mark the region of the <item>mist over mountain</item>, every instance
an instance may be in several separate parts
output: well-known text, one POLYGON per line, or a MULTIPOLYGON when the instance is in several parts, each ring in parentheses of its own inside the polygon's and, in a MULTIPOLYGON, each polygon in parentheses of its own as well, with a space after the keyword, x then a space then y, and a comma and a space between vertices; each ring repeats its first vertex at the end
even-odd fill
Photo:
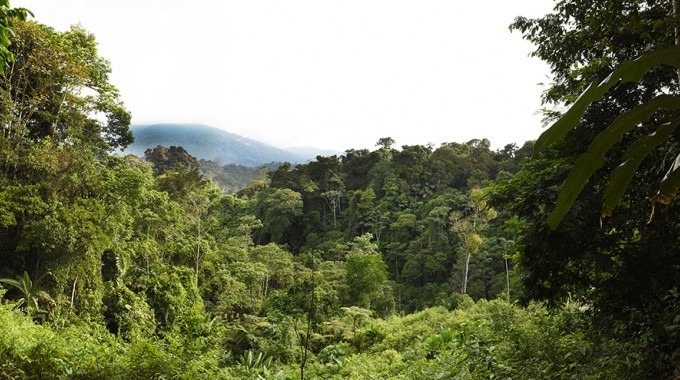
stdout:
MULTIPOLYGON (((173 146, 180 146, 187 150, 190 154, 200 159, 215 161, 223 165, 230 164, 236 164, 254 167, 273 162, 280 162, 303 163, 316 156, 310 157, 298 154, 282 149, 217 128, 199 124, 178 124, 162 123, 164 124, 140 125, 132 125, 131 129, 135 136, 135 143, 129 146, 123 153, 132 154, 143 157, 146 149, 161 145, 166 147, 173 146)), ((312 150, 309 152, 320 152, 320 150, 312 150)))

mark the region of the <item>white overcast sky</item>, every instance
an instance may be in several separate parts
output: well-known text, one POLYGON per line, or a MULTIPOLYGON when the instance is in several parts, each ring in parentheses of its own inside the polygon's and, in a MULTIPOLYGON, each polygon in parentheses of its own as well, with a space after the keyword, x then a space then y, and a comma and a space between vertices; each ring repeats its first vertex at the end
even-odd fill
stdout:
POLYGON ((436 0, 183 0, 12 0, 11 6, 31 9, 36 20, 62 31, 77 23, 96 35, 101 55, 110 60, 113 72, 110 79, 118 87, 135 124, 162 122, 207 124, 280 147, 311 146, 342 151, 351 148, 373 148, 379 138, 391 136, 400 145, 469 141, 474 138, 489 138, 494 148, 537 138, 542 129, 537 111, 540 107, 541 82, 548 83, 548 69, 539 59, 527 57, 533 47, 507 28, 517 14, 536 18, 549 12, 554 4, 551 0, 500 0, 472 1, 436 0))

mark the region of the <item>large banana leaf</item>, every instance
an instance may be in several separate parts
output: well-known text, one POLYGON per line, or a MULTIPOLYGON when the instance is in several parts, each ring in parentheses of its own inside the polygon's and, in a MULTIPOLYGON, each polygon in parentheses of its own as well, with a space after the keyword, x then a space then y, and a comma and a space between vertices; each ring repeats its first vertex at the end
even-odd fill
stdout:
POLYGON ((680 187, 680 155, 678 155, 673 164, 661 182, 659 188, 659 192, 654 198, 655 203, 659 203, 665 205, 670 204, 677 194, 680 187))
POLYGON ((603 205, 601 213, 601 218, 606 218, 611 216, 615 207, 618 205, 623 196, 640 164, 651 152, 655 148, 666 141, 675 130, 680 123, 680 119, 677 119, 662 125, 653 133, 634 142, 627 150, 624 154, 623 163, 612 172, 605 192, 603 205))
POLYGON ((540 152, 560 140, 572 129, 576 126, 591 103, 601 100, 608 90, 620 83, 637 82, 652 68, 661 65, 667 65, 680 68, 680 47, 675 46, 670 48, 649 52, 632 61, 625 62, 600 83, 594 82, 584 91, 565 114, 540 136, 535 145, 535 151, 540 152))
MULTIPOLYGON (((605 155, 613 145, 620 141, 622 137, 640 123, 649 120, 659 109, 680 109, 680 96, 661 95, 618 116, 612 124, 596 136, 586 153, 578 158, 559 195, 554 209, 548 218, 547 223, 553 229, 557 227, 572 205, 593 173, 603 166, 605 155)), ((651 68, 661 65, 667 65, 680 68, 680 47, 675 46, 670 48, 651 52, 623 64, 600 83, 593 82, 579 97, 567 112, 539 137, 535 146, 535 152, 540 152, 559 141, 572 129, 578 125, 588 107, 594 102, 601 100, 608 90, 620 83, 640 81, 651 68)), ((652 137, 648 136, 633 144, 628 151, 627 163, 613 174, 613 186, 606 195, 602 214, 608 216, 620 200, 636 169, 653 148, 648 145, 657 146, 670 136, 669 127, 663 127, 652 137)), ((660 195, 675 194, 680 186, 680 170, 668 173, 666 185, 667 191, 660 191, 660 195), (673 192, 674 180, 677 176, 677 186, 673 192)))
MULTIPOLYGON (((680 109, 680 96, 661 95, 620 115, 613 121, 611 125, 597 135, 586 152, 578 158, 568 176, 558 197, 555 207, 549 217, 547 223, 552 229, 557 226, 572 206, 574 202, 593 173, 603 166, 606 154, 612 146, 620 141, 624 134, 636 127, 640 123, 648 120, 660 109, 680 109)), ((641 151, 635 149, 632 153, 641 151)), ((645 158, 641 156, 640 161, 645 158)))

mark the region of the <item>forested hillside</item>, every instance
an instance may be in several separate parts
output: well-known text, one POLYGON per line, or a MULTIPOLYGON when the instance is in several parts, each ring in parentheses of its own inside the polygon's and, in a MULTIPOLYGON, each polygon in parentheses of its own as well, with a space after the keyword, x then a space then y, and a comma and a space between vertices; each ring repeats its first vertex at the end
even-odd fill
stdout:
POLYGON ((250 167, 234 164, 221 165, 215 161, 200 159, 200 160, 193 156, 181 146, 174 146, 166 147, 159 145, 155 147, 147 149, 142 156, 145 160, 153 165, 155 173, 160 173, 168 169, 184 168, 192 169, 196 169, 205 176, 206 179, 210 180, 222 191, 228 193, 235 193, 242 189, 252 181, 263 180, 266 178, 268 172, 277 168, 282 164, 273 162, 259 167, 250 167))
MULTIPOLYGON (((641 122, 602 159, 602 170, 590 178, 558 224, 547 224, 563 184, 589 147, 611 134, 595 137, 621 115, 662 92, 677 92, 678 72, 660 67, 635 83, 618 85, 576 120, 577 125, 547 145, 545 138, 494 150, 486 138, 429 145, 399 145, 390 137, 379 138, 374 150, 358 149, 296 165, 287 163, 262 174, 231 195, 198 170, 210 166, 179 145, 147 149, 144 158, 113 155, 133 142, 129 116, 110 77, 109 63, 98 55, 94 37, 78 26, 62 33, 35 22, 21 21, 24 12, 1 5, 0 34, 5 32, 4 72, 0 76, 0 296, 0 377, 11 379, 145 379, 156 378, 217 379, 441 379, 522 378, 671 379, 680 376, 678 205, 655 198, 659 182, 675 176, 670 158, 677 154, 677 135, 669 132, 634 170, 624 199, 614 211, 600 212, 611 179, 608 173, 635 154, 636 140, 654 133, 656 124, 675 123, 673 107, 654 113, 653 123, 641 122)), ((671 2, 590 3, 562 0, 551 15, 535 20, 518 18, 512 27, 538 46, 535 54, 551 64, 555 80, 546 94, 546 103, 571 104, 585 87, 583 80, 603 80, 620 62, 673 43, 671 2)), ((547 119, 556 120, 563 115, 547 110, 547 119)))
POLYGON ((150 125, 135 125, 130 128, 136 137, 134 143, 124 150, 124 154, 132 154, 142 157, 147 149, 153 148, 159 145, 167 147, 172 146, 182 146, 198 158, 217 162, 223 165, 234 164, 252 167, 256 167, 273 162, 305 162, 309 159, 304 156, 251 139, 213 127, 197 124, 154 124, 150 125))
POLYGON ((255 168, 233 164, 221 165, 214 161, 206 160, 199 160, 200 170, 206 177, 214 182, 223 191, 230 193, 235 193, 248 185, 252 181, 266 179, 266 173, 279 167, 281 163, 272 163, 255 168))

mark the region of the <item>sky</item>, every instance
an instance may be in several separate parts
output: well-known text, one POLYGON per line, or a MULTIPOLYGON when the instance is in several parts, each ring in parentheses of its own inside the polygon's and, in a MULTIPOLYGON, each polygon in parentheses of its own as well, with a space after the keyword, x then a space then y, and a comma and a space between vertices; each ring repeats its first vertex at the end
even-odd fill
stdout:
POLYGON ((100 55, 112 62, 111 82, 118 88, 135 124, 164 123, 201 123, 280 147, 306 146, 341 151, 348 149, 373 149, 379 138, 392 136, 397 145, 434 144, 488 138, 494 148, 537 138, 541 132, 540 96, 549 80, 547 65, 528 55, 534 47, 507 28, 516 16, 539 17, 549 12, 554 4, 549 0, 498 0, 476 1, 431 0, 120 0, 12 0, 12 7, 26 7, 34 13, 35 20, 63 31, 78 23, 97 37, 100 55))

